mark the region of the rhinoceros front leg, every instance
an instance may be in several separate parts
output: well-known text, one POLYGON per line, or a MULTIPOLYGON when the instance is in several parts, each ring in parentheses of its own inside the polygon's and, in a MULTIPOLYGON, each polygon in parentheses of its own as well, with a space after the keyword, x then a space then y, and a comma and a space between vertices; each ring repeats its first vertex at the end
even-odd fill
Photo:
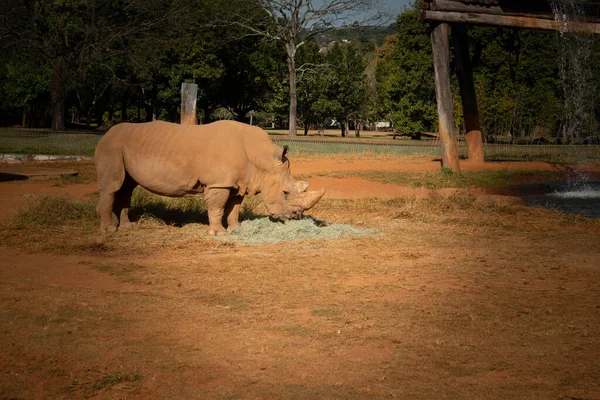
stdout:
POLYGON ((208 233, 213 236, 218 235, 226 235, 227 231, 222 224, 222 220, 225 208, 230 195, 230 190, 223 188, 209 188, 205 190, 205 202, 208 210, 209 222, 210 227, 208 233))
POLYGON ((225 211, 225 215, 227 219, 227 231, 230 232, 235 229, 239 227, 239 215, 242 203, 244 196, 237 195, 229 198, 226 204, 225 211))

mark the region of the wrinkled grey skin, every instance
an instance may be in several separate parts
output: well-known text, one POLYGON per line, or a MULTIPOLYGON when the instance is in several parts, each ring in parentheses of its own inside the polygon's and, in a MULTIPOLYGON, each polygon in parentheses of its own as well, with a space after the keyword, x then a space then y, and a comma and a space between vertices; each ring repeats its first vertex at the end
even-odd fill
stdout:
POLYGON ((257 127, 232 121, 221 121, 199 126, 181 125, 158 121, 139 124, 122 123, 111 128, 98 144, 94 160, 97 172, 100 197, 97 209, 101 219, 101 232, 114 232, 118 229, 111 223, 111 216, 114 212, 119 220, 119 230, 132 226, 128 214, 133 190, 139 185, 156 194, 172 197, 184 197, 203 194, 208 210, 211 236, 228 234, 221 221, 226 218, 229 231, 237 227, 241 203, 246 194, 260 194, 271 215, 275 218, 284 220, 298 218, 321 199, 325 191, 307 191, 308 182, 294 180, 290 172, 290 163, 286 156, 287 147, 283 149, 272 142, 265 131, 257 127))

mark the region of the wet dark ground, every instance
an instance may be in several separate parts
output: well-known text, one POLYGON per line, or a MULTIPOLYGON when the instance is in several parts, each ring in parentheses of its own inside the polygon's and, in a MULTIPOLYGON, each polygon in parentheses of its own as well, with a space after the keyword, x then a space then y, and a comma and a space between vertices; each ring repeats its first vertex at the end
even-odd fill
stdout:
POLYGON ((493 193, 521 197, 526 201, 527 205, 544 207, 558 210, 563 212, 595 218, 600 218, 600 180, 592 180, 587 179, 579 181, 559 181, 539 183, 511 185, 496 189, 493 193))

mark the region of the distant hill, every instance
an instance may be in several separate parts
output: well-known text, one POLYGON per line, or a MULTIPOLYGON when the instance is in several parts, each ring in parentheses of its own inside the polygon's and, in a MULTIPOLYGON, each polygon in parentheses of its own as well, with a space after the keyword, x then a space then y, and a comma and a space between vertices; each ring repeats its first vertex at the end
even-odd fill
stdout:
POLYGON ((319 46, 324 46, 332 42, 337 42, 345 40, 366 45, 371 44, 377 47, 381 46, 384 42, 385 37, 397 32, 397 27, 396 22, 387 26, 359 26, 357 25, 342 29, 329 31, 316 36, 315 39, 319 46))

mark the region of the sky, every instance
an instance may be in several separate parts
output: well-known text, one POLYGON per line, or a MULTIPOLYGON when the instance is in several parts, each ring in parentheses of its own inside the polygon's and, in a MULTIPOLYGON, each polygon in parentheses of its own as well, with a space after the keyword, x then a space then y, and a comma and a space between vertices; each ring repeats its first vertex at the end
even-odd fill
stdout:
POLYGON ((408 5, 411 1, 412 0, 382 0, 382 1, 386 8, 388 8, 394 11, 395 12, 400 13, 404 6, 408 5))

